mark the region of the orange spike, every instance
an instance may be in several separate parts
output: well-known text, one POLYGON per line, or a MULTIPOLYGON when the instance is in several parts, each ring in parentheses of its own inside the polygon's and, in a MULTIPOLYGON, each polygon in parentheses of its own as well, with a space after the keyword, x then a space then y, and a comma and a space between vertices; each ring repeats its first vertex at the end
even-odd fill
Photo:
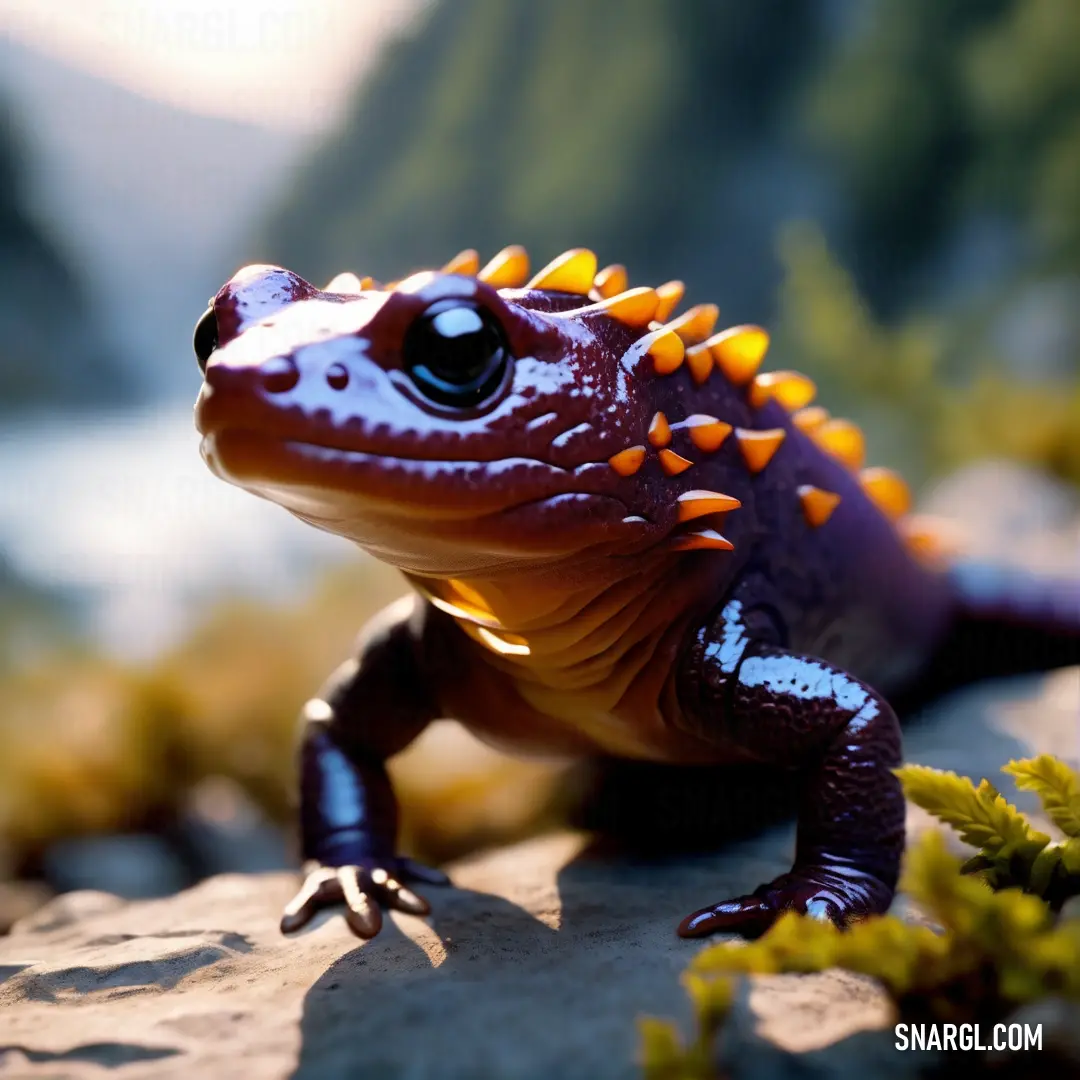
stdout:
POLYGON ((813 381, 800 373, 786 370, 758 374, 753 380, 750 390, 750 401, 753 407, 760 408, 773 398, 790 412, 806 406, 813 400, 817 389, 813 381))
POLYGON ((363 279, 359 278, 355 273, 344 271, 334 276, 328 283, 322 291, 330 293, 345 294, 357 294, 365 288, 363 280, 371 281, 371 278, 363 279))
POLYGON ((816 487, 812 485, 803 485, 797 488, 797 493, 800 499, 804 516, 809 525, 816 528, 824 524, 830 517, 842 499, 840 495, 816 487))
POLYGON ((706 414, 693 414, 685 419, 680 426, 687 429, 691 440, 697 449, 707 452, 713 452, 717 450, 730 434, 733 429, 731 425, 706 414))
POLYGON ((917 558, 931 565, 940 566, 963 554, 970 545, 970 539, 956 522, 926 514, 913 514, 902 517, 895 523, 910 552, 917 558))
POLYGON ((621 476, 629 476, 634 474, 639 470, 645 459, 646 449, 642 444, 626 448, 609 458, 609 465, 621 476))
POLYGON ((865 493, 890 520, 895 520, 909 511, 911 504, 911 493, 905 481, 895 471, 882 467, 865 468, 858 474, 860 482, 865 493))
POLYGON ((655 318, 662 322, 666 321, 681 301, 685 293, 685 286, 683 282, 676 280, 672 280, 661 285, 656 289, 661 301, 655 318))
POLYGON ((660 375, 672 374, 682 364, 685 353, 685 348, 681 338, 672 330, 662 327, 647 338, 648 343, 646 351, 648 355, 652 357, 656 373, 660 375))
POLYGON ((830 419, 829 411, 820 406, 809 406, 798 410, 793 414, 792 419, 795 426, 805 434, 809 434, 830 419))
POLYGON ((719 316, 719 308, 714 304, 698 304, 691 308, 682 315, 667 324, 669 329, 677 333, 685 344, 693 344, 705 341, 712 332, 719 316))
POLYGON ((704 490, 691 490, 680 495, 677 500, 678 520, 683 523, 708 514, 729 511, 741 507, 741 502, 736 498, 720 493, 704 490))
POLYGON ((752 430, 736 428, 735 434, 745 461, 751 472, 758 473, 769 463, 786 436, 786 431, 782 428, 762 430, 752 430))
POLYGON ((476 275, 478 279, 493 288, 521 288, 529 277, 529 258, 525 248, 519 245, 510 245, 498 252, 476 275))
POLYGON ((597 272, 597 259, 593 252, 584 248, 575 248, 562 253, 543 268, 527 283, 526 288, 533 290, 541 290, 572 293, 587 296, 597 272))
POLYGON ((661 465, 667 475, 672 476, 680 474, 692 466, 693 462, 683 457, 669 449, 661 449, 658 455, 661 465))
POLYGON ((607 299, 626 291, 628 287, 628 275, 625 266, 618 264, 613 264, 599 271, 594 278, 593 285, 603 298, 607 299))
POLYGON ((714 364, 710 349, 705 344, 698 344, 686 349, 685 357, 688 367, 695 382, 700 385, 706 381, 714 369, 714 364))
POLYGON ((831 419, 814 430, 811 436, 819 447, 854 471, 861 469, 865 460, 865 438, 860 428, 849 420, 841 419, 831 419))
POLYGON ((475 276, 479 269, 479 253, 474 249, 467 249, 460 252, 445 264, 442 268, 442 272, 448 274, 460 274, 470 276, 475 276))
POLYGON ((671 441, 671 431, 670 426, 663 412, 657 412, 652 419, 648 431, 648 439, 651 445, 657 448, 667 447, 671 441))
POLYGON ((710 347, 714 359, 732 385, 740 386, 749 382, 757 371, 769 346, 769 335, 763 328, 751 325, 741 325, 726 330, 709 338, 707 343, 710 347))
POLYGON ((651 287, 639 287, 600 301, 585 311, 603 311, 624 324, 633 328, 643 328, 653 320, 658 302, 657 294, 651 287))
POLYGON ((734 545, 719 533, 714 530, 704 530, 675 537, 672 542, 672 549, 679 551, 706 550, 722 550, 729 551, 734 550, 734 545))

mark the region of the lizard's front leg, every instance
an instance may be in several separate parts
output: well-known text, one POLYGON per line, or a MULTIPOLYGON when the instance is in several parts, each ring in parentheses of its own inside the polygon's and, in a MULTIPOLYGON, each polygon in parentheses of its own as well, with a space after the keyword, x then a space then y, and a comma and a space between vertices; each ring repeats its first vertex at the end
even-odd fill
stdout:
POLYGON ((300 754, 300 814, 302 853, 309 865, 305 882, 285 909, 280 928, 287 933, 301 928, 322 908, 344 902, 346 922, 362 938, 371 938, 381 929, 383 905, 414 914, 428 914, 428 902, 409 888, 407 882, 448 883, 446 876, 396 854, 397 805, 384 762, 407 745, 437 716, 429 659, 424 648, 424 609, 411 597, 388 607, 363 630, 357 657, 343 664, 304 709, 300 754))
POLYGON ((768 615, 745 611, 741 602, 733 599, 717 619, 700 629, 679 673, 679 697, 685 720, 696 732, 762 762, 799 771, 801 785, 795 862, 791 871, 745 895, 704 908, 687 917, 678 928, 683 937, 731 931, 750 937, 760 935, 786 910, 796 910, 843 923, 860 916, 884 912, 892 900, 903 850, 905 809, 901 788, 891 770, 901 763, 899 722, 889 704, 869 687, 821 659, 799 655, 772 643, 768 615))

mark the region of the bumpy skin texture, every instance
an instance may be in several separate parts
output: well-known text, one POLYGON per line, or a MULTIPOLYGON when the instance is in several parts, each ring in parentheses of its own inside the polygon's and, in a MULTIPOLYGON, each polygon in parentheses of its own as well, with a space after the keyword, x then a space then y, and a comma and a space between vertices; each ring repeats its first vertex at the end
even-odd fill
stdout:
POLYGON ((451 272, 417 274, 391 288, 337 278, 325 293, 279 267, 247 267, 220 290, 195 337, 206 380, 195 411, 206 461, 217 474, 368 550, 403 571, 416 592, 366 629, 356 654, 306 707, 300 753, 302 838, 312 872, 284 915, 283 930, 301 927, 321 906, 344 901, 350 927, 363 938, 378 932, 383 905, 423 914, 429 907, 409 884, 444 879, 395 853, 396 806, 383 764, 438 717, 453 717, 501 748, 670 765, 762 765, 790 771, 800 786, 796 859, 790 872, 744 896, 713 903, 683 920, 680 934, 760 933, 785 909, 806 911, 841 922, 886 909, 893 895, 903 843, 904 802, 893 773, 901 755, 898 717, 885 697, 912 702, 969 678, 1080 661, 1079 598, 1027 585, 1022 604, 1014 587, 962 578, 912 557, 894 521, 895 510, 847 453, 823 444, 788 406, 805 402, 797 380, 753 377, 767 338, 754 327, 711 336, 716 311, 698 309, 671 323, 660 292, 607 301, 590 252, 558 259, 523 289, 524 272, 459 263, 451 272))

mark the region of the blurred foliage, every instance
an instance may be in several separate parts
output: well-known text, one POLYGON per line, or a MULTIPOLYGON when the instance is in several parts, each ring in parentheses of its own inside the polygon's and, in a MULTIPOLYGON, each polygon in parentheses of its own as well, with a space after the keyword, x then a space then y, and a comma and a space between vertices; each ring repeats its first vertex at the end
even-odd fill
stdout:
POLYGON ((970 779, 930 767, 909 765, 897 770, 907 798, 958 832, 961 841, 981 849, 963 865, 963 872, 975 874, 995 889, 1015 887, 1045 899, 1052 910, 1059 910, 1067 899, 1080 894, 1080 775, 1062 761, 1044 753, 1035 758, 1012 761, 1001 770, 1014 778, 1018 788, 1036 793, 1046 813, 1066 836, 1058 843, 1037 829, 984 778, 976 788, 970 779))
MULTIPOLYGON (((0 879, 4 863, 32 874, 45 847, 56 838, 90 833, 157 830, 173 821, 189 793, 206 777, 224 777, 238 784, 274 822, 292 827, 291 796, 295 783, 294 750, 300 708, 348 653, 363 621, 405 590, 397 574, 366 561, 358 567, 336 571, 303 603, 278 607, 247 601, 220 604, 179 646, 148 666, 132 667, 72 648, 46 655, 0 674, 0 879)), ((542 829, 553 770, 549 765, 512 761, 472 741, 460 728, 435 725, 389 766, 402 804, 401 843, 406 852, 436 862, 542 829)))
POLYGON ((14 122, 14 111, 0 100, 0 414, 22 407, 41 405, 84 406, 109 400, 115 404, 123 382, 107 353, 83 288, 63 252, 34 214, 24 141, 14 122))
POLYGON ((780 236, 780 252, 787 273, 780 292, 776 351, 785 361, 809 372, 821 387, 820 399, 836 414, 846 413, 864 426, 871 460, 897 465, 915 482, 973 460, 993 456, 1010 457, 1080 483, 1080 379, 1064 377, 1037 382, 1021 379, 985 354, 981 368, 962 363, 969 346, 963 326, 942 316, 914 315, 891 327, 876 319, 851 276, 835 260, 818 228, 805 223, 788 226, 780 236))
POLYGON ((898 1023, 978 1023, 988 1027, 1007 1018, 1018 1006, 1052 995, 1080 1002, 1080 918, 1056 918, 1046 902, 1012 887, 995 892, 984 882, 961 872, 960 861, 948 853, 941 834, 930 831, 908 850, 901 886, 942 929, 908 923, 892 915, 867 917, 842 931, 829 921, 791 912, 784 914, 765 935, 753 942, 725 942, 705 948, 692 961, 683 980, 693 999, 697 1029, 689 1050, 683 1049, 673 1026, 650 1019, 641 1030, 649 1080, 671 1077, 715 1078, 716 1041, 733 997, 732 976, 819 972, 838 967, 878 980, 893 1002, 898 1023))
POLYGON ((1080 191, 1075 181, 1080 169, 1080 7, 1072 0, 879 0, 821 71, 810 101, 810 126, 832 150, 849 184, 856 220, 855 260, 876 301, 884 303, 918 260, 932 253, 959 219, 969 215, 997 215, 1015 223, 1033 249, 1030 269, 1080 271, 1080 191))
POLYGON ((386 280, 472 246, 490 254, 512 241, 548 258, 567 248, 586 244, 651 280, 680 276, 699 289, 712 286, 725 253, 723 233, 703 210, 723 175, 788 112, 801 75, 814 60, 817 34, 814 0, 762 0, 755 4, 694 2, 674 5, 658 0, 542 0, 464 0, 438 3, 419 31, 388 49, 375 74, 362 86, 346 124, 308 163, 291 198, 266 228, 265 253, 320 281, 347 267, 386 280))
POLYGON ((688 1044, 684 1042, 675 1023, 648 1016, 638 1017, 640 1047, 639 1056, 645 1080, 722 1080, 723 1075, 718 1070, 719 1040, 735 998, 736 986, 733 980, 724 976, 704 977, 692 971, 685 971, 680 980, 690 999, 693 1009, 694 1037, 688 1044))

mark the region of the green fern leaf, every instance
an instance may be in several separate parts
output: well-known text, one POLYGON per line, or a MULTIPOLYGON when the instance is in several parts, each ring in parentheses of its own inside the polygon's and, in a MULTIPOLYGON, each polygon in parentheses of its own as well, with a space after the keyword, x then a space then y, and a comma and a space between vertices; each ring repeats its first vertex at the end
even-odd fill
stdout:
POLYGON ((661 1020, 654 1017, 643 1016, 638 1018, 637 1023, 639 1035, 639 1060, 643 1068, 646 1080, 681 1080, 684 1055, 676 1026, 673 1022, 661 1020))
POLYGON ((1080 838, 1071 838, 1061 845, 1061 865, 1068 874, 1080 876, 1080 838))
POLYGON ((969 779, 960 777, 955 772, 938 770, 926 766, 908 765, 894 771, 902 783, 906 797, 944 823, 954 827, 964 842, 980 848, 986 856, 1008 856, 1017 851, 1029 860, 1050 841, 1050 837, 1033 829, 1021 813, 1004 798, 989 781, 984 779, 976 788, 969 779))
POLYGON ((682 983, 693 1004, 699 1027, 702 1031, 708 1033, 717 1030, 728 1015, 735 997, 735 984, 732 979, 725 977, 707 978, 688 970, 682 977, 682 983))
POLYGON ((1002 771, 1013 776, 1019 789, 1036 792, 1049 818, 1069 837, 1080 837, 1080 775, 1061 760, 1046 753, 1033 758, 1010 761, 1002 771))

